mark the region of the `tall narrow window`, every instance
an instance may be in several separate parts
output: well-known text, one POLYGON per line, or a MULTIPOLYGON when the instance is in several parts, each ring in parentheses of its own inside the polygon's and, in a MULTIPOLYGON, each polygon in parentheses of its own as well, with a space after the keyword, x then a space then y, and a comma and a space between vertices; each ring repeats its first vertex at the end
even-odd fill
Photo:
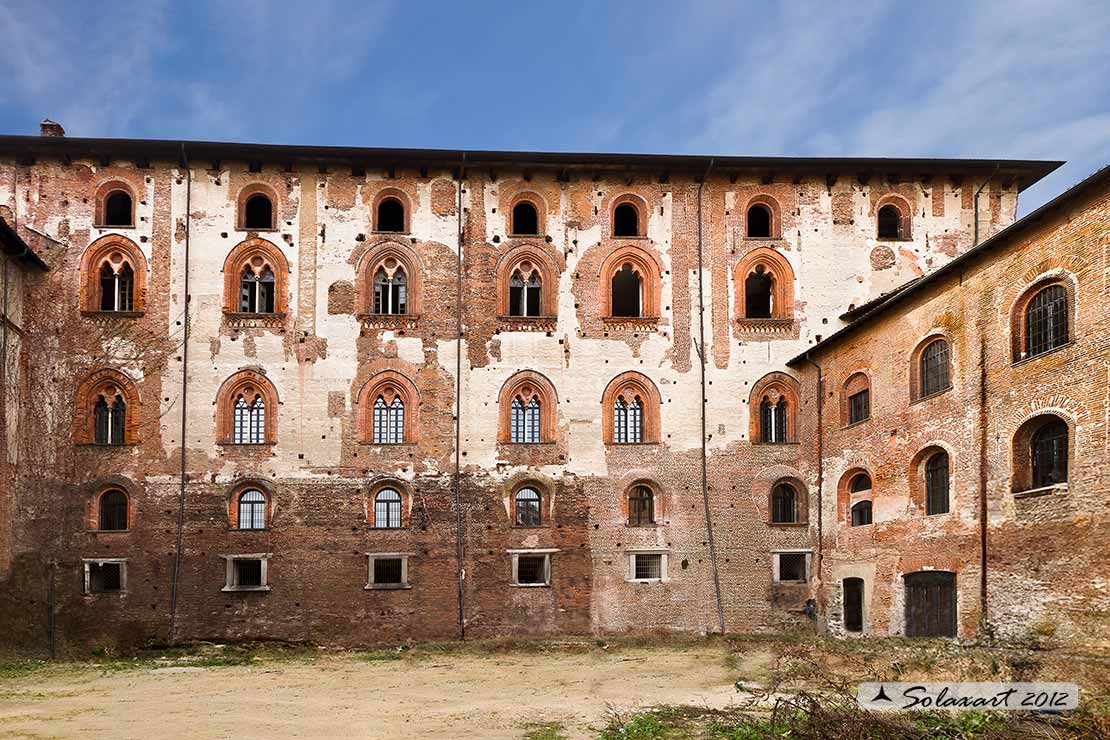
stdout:
POLYGON ((265 440, 265 402, 259 394, 249 401, 243 395, 239 395, 236 400, 234 408, 233 431, 233 444, 263 444, 265 440))
POLYGON ((639 317, 641 313, 641 296, 642 284, 639 276, 630 264, 626 264, 613 274, 611 286, 612 315, 616 317, 639 317))
POLYGON ((769 397, 764 397, 760 404, 760 442, 765 443, 787 443, 787 401, 785 397, 780 397, 776 403, 772 403, 769 397))
POLYGON ((104 395, 98 395, 94 408, 94 423, 95 431, 94 440, 96 444, 105 445, 122 445, 125 439, 126 417, 126 405, 121 394, 107 400, 104 395))
POLYGON ((1068 482, 1068 426, 1062 419, 1055 419, 1043 425, 1033 434, 1031 444, 1032 472, 1032 481, 1034 489, 1068 482))
POLYGON ((640 235, 639 220, 639 213, 635 206, 629 203, 623 203, 614 208, 613 219, 613 237, 634 237, 640 235))
POLYGON ((765 238, 771 236, 771 213, 768 207, 759 203, 750 207, 747 212, 747 236, 750 238, 765 238))
POLYGON ((267 265, 258 276, 248 267, 244 270, 241 280, 241 290, 240 311, 244 313, 266 314, 274 312, 275 282, 275 276, 267 265))
POLYGON ((273 206, 269 198, 265 194, 257 193, 248 198, 244 207, 244 217, 243 228, 250 230, 266 230, 274 228, 273 215, 273 206))
POLYGON ((522 488, 515 494, 515 520, 516 526, 532 527, 541 525, 541 499, 538 491, 532 488, 522 488))
POLYGON ((405 219, 404 206, 398 198, 385 198, 378 203, 377 214, 377 232, 405 232, 405 219))
POLYGON ((628 526, 647 526, 655 524, 654 509, 654 497, 651 489, 643 485, 637 485, 631 489, 628 499, 628 526))
POLYGON ((869 388, 856 393, 849 397, 848 401, 849 407, 849 423, 854 424, 868 419, 870 415, 870 407, 869 388))
POLYGON ((125 262, 116 271, 109 262, 105 262, 101 268, 100 279, 100 311, 132 311, 134 306, 134 274, 129 264, 125 262))
POLYGON ((514 206, 512 212, 512 233, 518 235, 537 235, 539 231, 538 216, 536 208, 531 202, 525 201, 521 201, 514 206))
POLYGON ((614 404, 613 433, 613 444, 640 444, 643 440, 643 406, 640 398, 636 395, 629 403, 622 397, 618 397, 614 404))
POLYGON ((374 314, 407 314, 407 278, 404 270, 398 267, 391 277, 381 268, 376 272, 374 280, 374 314))
POLYGON ((770 318, 774 315, 773 295, 774 279, 762 264, 756 266, 755 270, 748 275, 745 281, 745 318, 770 318))
POLYGON ((378 396, 374 403, 374 414, 373 418, 374 432, 374 443, 379 444, 402 444, 404 440, 404 403, 400 396, 396 396, 391 403, 386 403, 384 396, 378 396))
POLYGON ((532 272, 525 278, 518 269, 513 274, 510 280, 510 316, 533 317, 541 315, 541 286, 540 277, 537 271, 532 272))
POLYGON ((518 395, 512 400, 511 441, 515 443, 540 443, 540 429, 541 413, 540 404, 537 398, 533 396, 526 405, 518 395))
POLYGON ((104 225, 112 227, 133 226, 133 202, 130 194, 121 190, 117 190, 110 193, 105 200, 104 207, 104 225))
POLYGON ((238 529, 247 530, 265 529, 265 515, 266 501, 263 493, 254 489, 249 489, 240 494, 238 502, 238 529))
POLYGON ((947 341, 940 338, 927 345, 921 353, 920 358, 920 397, 926 397, 944 390, 950 387, 949 368, 949 347, 947 341))
POLYGON ((1025 316, 1025 351, 1027 358, 1038 355, 1065 344, 1069 341, 1068 322, 1068 302, 1066 289, 1061 285, 1052 285, 1039 291, 1029 302, 1025 316))
POLYGON ((880 208, 878 215, 878 239, 898 239, 903 237, 901 225, 902 219, 902 215, 898 208, 890 203, 880 208))
POLYGON ((949 458, 946 452, 941 451, 932 455, 927 461, 925 467, 926 515, 942 514, 950 511, 949 480, 949 458))
POLYGON ((374 528, 396 529, 401 527, 401 516, 402 498, 398 491, 387 487, 377 493, 374 500, 374 528))
POLYGON ((775 486, 772 492, 771 501, 772 515, 771 519, 772 523, 798 523, 797 500, 797 491, 789 484, 783 483, 775 486))
POLYGON ((860 501, 853 505, 851 509, 851 527, 864 526, 872 524, 872 501, 860 501))
POLYGON ((122 531, 128 529, 128 503, 127 496, 122 491, 113 489, 102 494, 99 500, 98 522, 100 531, 122 531))

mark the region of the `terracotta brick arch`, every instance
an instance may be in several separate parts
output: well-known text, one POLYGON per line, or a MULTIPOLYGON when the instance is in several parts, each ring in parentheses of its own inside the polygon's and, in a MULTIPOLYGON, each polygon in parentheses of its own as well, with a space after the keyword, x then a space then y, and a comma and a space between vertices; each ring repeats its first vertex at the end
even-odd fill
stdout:
POLYGON ((612 317, 612 283, 615 273, 628 265, 639 278, 641 286, 641 301, 640 312, 641 318, 658 318, 660 314, 663 266, 661 259, 648 249, 635 245, 624 245, 612 251, 602 264, 599 272, 600 284, 600 308, 603 317, 612 317))
POLYGON ((415 384, 403 374, 394 370, 383 370, 369 377, 359 390, 357 402, 359 406, 358 422, 359 426, 359 440, 368 443, 375 443, 373 418, 374 402, 380 395, 388 406, 398 397, 404 405, 404 443, 416 443, 419 438, 419 420, 420 396, 415 384))
POLYGON ((1066 313, 1065 332, 1069 337, 1074 332, 1075 322, 1076 296, 1078 281, 1074 274, 1063 269, 1055 269, 1048 272, 1040 274, 1026 284, 1012 304, 1009 317, 1009 326, 1013 361, 1018 362, 1027 358, 1026 347, 1027 343, 1026 316, 1031 302, 1041 291, 1058 285, 1064 292, 1066 303, 1066 313))
POLYGON ((1042 408, 1037 413, 1029 415, 1013 432, 1011 443, 1011 490, 1016 493, 1026 491, 1035 488, 1032 444, 1034 436, 1048 425, 1061 422, 1066 426, 1065 459, 1067 470, 1073 472, 1076 443, 1076 419, 1063 409, 1055 408, 1042 408))
POLYGON ((243 273, 248 269, 258 275, 268 266, 275 278, 274 299, 274 315, 284 315, 288 314, 288 300, 290 267, 287 258, 276 245, 265 239, 258 237, 252 237, 242 242, 231 250, 225 260, 223 269, 224 277, 224 303, 223 308, 225 313, 239 313, 240 280, 243 273))
POLYGON ((145 311, 148 264, 142 251, 132 240, 120 235, 110 234, 93 241, 83 253, 80 264, 80 306, 83 311, 97 312, 101 311, 101 296, 100 273, 106 263, 115 272, 119 272, 125 264, 129 266, 133 275, 133 305, 130 312, 140 313, 145 311))
POLYGON ((400 529, 409 528, 414 499, 413 489, 410 483, 402 479, 391 476, 383 476, 376 479, 367 487, 365 502, 367 522, 371 528, 375 528, 377 524, 375 505, 377 495, 388 489, 396 492, 401 497, 400 508, 401 517, 400 529))
POLYGON ((850 374, 843 384, 840 393, 840 402, 841 426, 847 426, 851 423, 850 414, 850 398, 855 395, 864 391, 868 391, 870 396, 869 402, 874 405, 874 396, 869 377, 865 371, 860 370, 850 374))
POLYGON ((898 210, 900 218, 897 240, 908 240, 912 238, 912 219, 913 211, 908 201, 903 196, 892 194, 885 194, 875 203, 873 214, 876 220, 876 236, 878 232, 878 216, 883 207, 889 205, 894 207, 898 210))
POLYGON ((541 295, 541 310, 544 317, 553 317, 557 315, 560 271, 557 261, 543 248, 532 244, 518 244, 507 251, 499 258, 496 269, 497 283, 498 316, 510 316, 510 281, 514 273, 519 271, 523 279, 534 274, 539 276, 541 295))
POLYGON ((270 225, 264 228, 256 227, 249 229, 251 231, 276 231, 279 218, 279 201, 277 193, 270 185, 258 182, 248 184, 241 188, 237 197, 237 229, 242 230, 249 230, 246 224, 246 204, 254 195, 263 195, 270 201, 271 213, 270 225))
POLYGON ((264 529, 270 528, 274 508, 272 491, 269 484, 261 479, 250 478, 236 482, 229 490, 226 501, 228 516, 228 525, 230 529, 239 529, 239 508, 240 498, 244 493, 254 490, 262 494, 265 500, 264 507, 264 529))
POLYGON ((948 500, 949 512, 955 511, 958 492, 956 487, 958 458, 955 453, 955 448, 949 441, 931 440, 920 447, 911 459, 907 476, 910 486, 910 501, 913 509, 922 514, 927 508, 926 464, 935 456, 942 453, 947 455, 948 473, 948 500))
POLYGON ((136 225, 136 209, 137 201, 135 189, 127 182, 121 179, 110 179, 97 186, 94 195, 95 210, 94 217, 96 226, 106 228, 119 228, 120 225, 112 226, 106 225, 106 208, 108 197, 117 192, 124 192, 131 200, 131 214, 129 223, 121 227, 132 227, 136 225))
POLYGON ((374 278, 380 268, 392 279, 402 270, 407 281, 406 302, 406 315, 419 316, 421 312, 423 295, 422 284, 424 265, 418 254, 409 246, 395 240, 386 238, 366 250, 358 261, 356 270, 358 291, 357 298, 357 313, 361 315, 371 315, 374 311, 374 278))
POLYGON ((224 381, 218 390, 215 403, 216 407, 217 440, 218 444, 234 444, 234 408, 236 399, 240 394, 246 397, 261 396, 265 406, 264 444, 275 444, 277 440, 276 433, 277 416, 280 403, 278 393, 272 382, 262 370, 248 368, 236 372, 224 381))
POLYGON ((749 218, 753 208, 764 208, 768 212, 770 228, 768 238, 776 239, 781 237, 782 224, 781 207, 776 198, 768 194, 757 194, 750 197, 744 208, 744 230, 745 238, 759 238, 751 236, 749 218))
POLYGON ((126 404, 124 430, 124 444, 131 444, 139 442, 139 422, 141 413, 140 398, 135 382, 126 374, 118 370, 110 368, 103 368, 90 372, 77 387, 74 406, 73 439, 76 444, 93 444, 95 440, 95 421, 94 410, 98 397, 102 395, 108 400, 120 396, 126 404))
POLYGON ((750 251, 733 267, 733 279, 735 300, 734 307, 735 316, 740 319, 747 319, 747 278, 754 274, 768 274, 771 279, 771 318, 788 320, 794 318, 794 272, 786 257, 773 248, 761 246, 750 251))
POLYGON ((642 426, 643 436, 642 443, 659 443, 661 435, 661 426, 660 419, 661 399, 658 389, 652 380, 641 373, 634 371, 629 371, 619 375, 610 381, 603 393, 602 402, 603 443, 607 445, 614 444, 614 407, 618 399, 622 399, 629 404, 636 398, 640 399, 643 412, 643 421, 642 426))
POLYGON ((515 195, 509 203, 507 214, 508 230, 509 235, 532 236, 546 234, 546 225, 547 207, 545 199, 535 191, 524 191, 515 195), (537 226, 535 234, 530 234, 518 231, 514 219, 515 206, 523 202, 531 204, 536 211, 537 219, 537 226))
POLYGON ((911 354, 909 371, 910 385, 910 396, 911 400, 917 400, 935 395, 954 386, 955 379, 955 348, 949 335, 939 328, 928 333, 924 338, 920 340, 911 354), (942 342, 947 365, 948 380, 947 387, 926 394, 923 386, 922 369, 922 357, 926 350, 938 342, 942 342))
POLYGON ((874 477, 870 471, 861 467, 853 467, 846 471, 839 480, 837 488, 837 517, 840 524, 851 525, 851 508, 854 503, 865 500, 873 500, 874 482, 874 477), (860 476, 866 476, 871 485, 864 491, 852 492, 852 483, 860 476))
POLYGON ((532 398, 538 399, 540 406, 540 442, 553 442, 556 438, 556 424, 558 409, 558 399, 554 386, 548 378, 539 372, 528 370, 524 370, 516 373, 506 380, 500 391, 498 399, 498 442, 511 442, 511 407, 513 399, 519 397, 526 406, 532 398))
POLYGON ((608 208, 609 220, 607 232, 609 237, 616 239, 643 237, 647 235, 647 221, 650 214, 650 208, 647 202, 642 196, 632 193, 623 193, 613 198, 608 208), (623 205, 631 205, 637 213, 637 225, 635 237, 623 236, 614 236, 615 213, 617 208, 623 205))
POLYGON ((135 482, 128 478, 121 476, 108 476, 94 481, 84 488, 87 494, 86 527, 89 531, 124 532, 135 529, 137 510, 137 497, 141 489, 135 482), (126 506, 127 528, 122 530, 103 530, 100 526, 100 505, 104 496, 113 492, 119 492, 126 498, 126 506))
POLYGON ((376 193, 373 200, 371 213, 372 223, 372 231, 386 233, 409 233, 411 229, 412 202, 407 193, 403 189, 392 187, 386 187, 376 193), (390 200, 396 201, 401 205, 403 212, 403 228, 400 232, 392 231, 383 232, 379 223, 379 210, 383 202, 390 200))
POLYGON ((767 399, 772 406, 777 406, 780 399, 786 399, 785 432, 785 442, 797 441, 800 391, 798 381, 786 373, 775 371, 764 376, 755 383, 749 396, 749 439, 754 445, 761 442, 760 409, 763 400, 767 399))
POLYGON ((623 521, 631 526, 653 526, 665 523, 668 510, 668 499, 661 484, 654 477, 638 474, 631 476, 627 476, 620 481, 618 494, 620 509, 623 521), (634 524, 631 519, 632 505, 632 498, 642 486, 650 492, 652 515, 650 524, 646 523, 634 524))

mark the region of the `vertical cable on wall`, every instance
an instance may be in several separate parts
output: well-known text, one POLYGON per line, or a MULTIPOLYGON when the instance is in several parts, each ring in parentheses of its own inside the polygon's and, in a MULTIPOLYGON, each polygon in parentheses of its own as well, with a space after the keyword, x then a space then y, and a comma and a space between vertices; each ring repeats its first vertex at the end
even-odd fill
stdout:
POLYGON ((457 179, 458 184, 457 197, 457 249, 456 272, 456 377, 455 400, 455 444, 454 499, 456 515, 456 570, 458 593, 458 622, 460 639, 465 639, 465 598, 463 556, 463 517, 461 505, 461 401, 462 344, 463 322, 462 284, 464 231, 463 210, 463 183, 465 175, 466 153, 463 152, 457 179))

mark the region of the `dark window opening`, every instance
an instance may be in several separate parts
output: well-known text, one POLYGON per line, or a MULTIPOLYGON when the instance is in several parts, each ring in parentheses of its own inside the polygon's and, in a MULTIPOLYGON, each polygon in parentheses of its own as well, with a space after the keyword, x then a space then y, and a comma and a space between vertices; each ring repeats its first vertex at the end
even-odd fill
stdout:
POLYGON ((639 222, 639 213, 634 205, 627 203, 623 203, 614 208, 613 221, 613 233, 614 237, 635 237, 640 235, 639 222))
POLYGON ((1045 424, 1033 434, 1031 445, 1032 467, 1032 484, 1034 488, 1039 488, 1064 483, 1068 481, 1068 426, 1062 419, 1056 419, 1045 424))
POLYGON ((927 460, 925 467, 926 507, 926 515, 942 514, 948 513, 950 509, 949 494, 949 460, 947 452, 937 452, 927 460))
POLYGON ((537 208, 531 203, 526 201, 517 203, 513 208, 512 213, 512 233, 519 235, 538 235, 539 231, 537 208))
POLYGON ((124 439, 126 412, 126 405, 121 395, 117 394, 110 405, 104 395, 98 395, 94 408, 94 443, 101 445, 123 445, 124 439))
POLYGON ((262 574, 262 559, 235 559, 233 562, 235 581, 234 585, 240 587, 260 587, 263 585, 262 574))
POLYGON ((267 265, 260 275, 256 275, 248 265, 241 278, 240 312, 248 313, 270 314, 274 312, 276 279, 273 273, 267 265))
POLYGON ((849 486, 850 493, 856 493, 872 489, 872 482, 869 475, 862 473, 852 477, 849 486))
POLYGON ((523 488, 515 495, 516 513, 515 521, 517 526, 533 527, 541 525, 541 499, 539 493, 531 488, 523 488))
POLYGON ((641 313, 641 280, 630 264, 626 264, 613 274, 611 286, 612 316, 617 317, 639 317, 641 313))
POLYGON ((774 487, 772 494, 772 523, 797 523, 798 519, 797 502, 797 493, 793 486, 786 484, 779 484, 774 487))
POLYGON ((645 486, 640 485, 634 487, 629 495, 628 504, 628 520, 629 526, 647 526, 655 523, 654 514, 654 504, 652 490, 645 486))
POLYGON ((377 230, 381 232, 405 232, 405 217, 403 204, 397 198, 386 198, 379 203, 377 211, 377 230))
POLYGON ((399 557, 394 558, 374 558, 373 562, 374 574, 373 583, 376 585, 404 585, 403 570, 403 559, 399 557))
POLYGON ((1052 285, 1038 292, 1029 303, 1025 317, 1026 346, 1025 351, 1027 357, 1035 356, 1063 345, 1069 341, 1068 330, 1068 317, 1067 292, 1062 285, 1052 285))
POLYGON ((253 194, 247 200, 244 207, 244 229, 273 229, 273 207, 269 198, 262 194, 253 194))
POLYGON ((121 591, 123 586, 123 563, 88 563, 88 585, 90 593, 97 593, 121 591))
POLYGON ((849 397, 849 423, 854 424, 868 419, 870 414, 870 408, 869 389, 865 389, 849 397))
POLYGON ((781 553, 778 555, 779 561, 779 582, 807 582, 807 574, 806 561, 807 557, 805 553, 781 553))
POLYGON ((745 318, 771 318, 773 314, 773 290, 774 280, 772 276, 763 265, 758 265, 753 272, 748 275, 745 281, 745 318))
POLYGON ((845 578, 843 582, 844 614, 844 626, 846 631, 853 632, 861 632, 863 628, 864 581, 859 578, 845 578))
POLYGON ((938 340, 931 343, 922 351, 920 359, 920 394, 922 398, 950 388, 949 367, 949 350, 948 343, 943 340, 938 340))
POLYGON ((772 223, 771 210, 766 206, 757 204, 749 208, 747 214, 747 236, 753 238, 763 238, 772 236, 771 227, 772 223))
POLYGON ((133 226, 132 201, 131 195, 123 191, 113 191, 106 197, 104 208, 104 226, 133 226))
POLYGON ((126 495, 122 491, 112 490, 101 495, 99 502, 99 529, 105 531, 122 531, 128 529, 128 503, 126 495))
POLYGON ((901 226, 902 216, 900 211, 896 206, 888 204, 880 208, 878 215, 878 238, 883 239, 898 239, 903 237, 901 226))
POLYGON ((780 397, 777 403, 773 404, 768 397, 764 397, 760 405, 760 443, 781 444, 787 442, 787 430, 786 426, 787 404, 785 397, 780 397))
POLYGON ((514 272, 510 280, 510 298, 509 302, 510 316, 527 317, 535 317, 541 315, 541 282, 538 272, 531 272, 525 279, 518 270, 514 272))
POLYGON ((518 555, 517 560, 517 566, 516 583, 526 585, 547 584, 547 555, 518 555))
POLYGON ((873 513, 871 501, 861 501, 852 506, 851 511, 851 527, 872 525, 872 517, 873 513))
POLYGON ((129 264, 124 262, 116 272, 110 264, 105 262, 101 269, 99 278, 100 284, 100 311, 133 311, 134 274, 129 264))
POLYGON ((634 578, 637 580, 661 580, 662 576, 662 554, 636 554, 634 557, 634 578))
POLYGON ((391 276, 387 274, 384 268, 379 268, 374 278, 374 313, 379 314, 401 315, 407 313, 407 278, 404 270, 398 267, 391 276))

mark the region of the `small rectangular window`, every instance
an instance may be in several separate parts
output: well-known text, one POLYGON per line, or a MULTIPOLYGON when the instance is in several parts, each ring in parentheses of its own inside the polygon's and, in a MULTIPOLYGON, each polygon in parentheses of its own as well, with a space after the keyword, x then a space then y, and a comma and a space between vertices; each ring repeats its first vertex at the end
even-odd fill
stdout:
POLYGON ((550 584, 550 558, 549 554, 531 555, 520 554, 515 556, 515 563, 514 584, 519 585, 529 585, 534 586, 550 584))
POLYGON ((268 580, 268 555, 246 555, 244 556, 225 556, 226 564, 226 582, 223 591, 270 591, 268 580))
POLYGON ((375 553, 368 554, 369 562, 368 584, 365 589, 403 589, 411 587, 408 578, 408 565, 409 553, 375 553))
POLYGON ((105 561, 91 561, 85 561, 85 592, 90 594, 99 593, 110 593, 126 591, 126 562, 121 560, 105 561))
POLYGON ((777 582, 808 582, 808 553, 798 552, 796 553, 779 553, 775 554, 777 565, 777 582))
POLYGON ((849 423, 854 424, 868 419, 870 415, 870 408, 869 389, 865 389, 849 397, 849 423))
POLYGON ((661 581, 666 580, 666 556, 662 553, 632 553, 630 557, 630 580, 637 581, 661 581))
POLYGON ((246 587, 257 587, 263 585, 262 580, 262 564, 261 560, 255 559, 241 559, 234 561, 235 573, 235 582, 237 586, 246 587))

